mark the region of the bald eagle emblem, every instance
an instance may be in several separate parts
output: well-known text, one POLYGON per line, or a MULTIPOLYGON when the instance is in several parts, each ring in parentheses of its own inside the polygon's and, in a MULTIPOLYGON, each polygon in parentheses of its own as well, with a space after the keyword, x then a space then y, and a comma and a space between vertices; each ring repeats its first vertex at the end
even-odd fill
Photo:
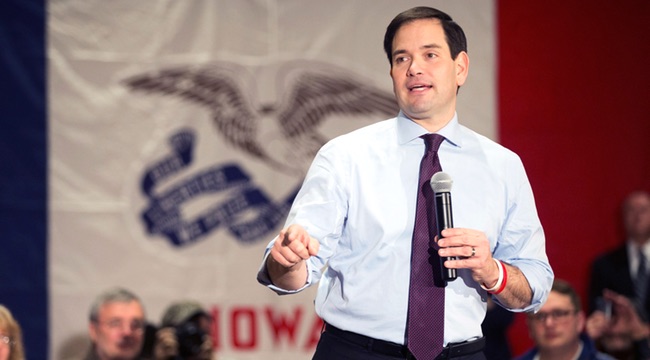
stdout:
POLYGON ((176 192, 176 197, 186 183, 160 193, 154 191, 157 183, 179 171, 191 162, 192 138, 197 135, 187 128, 170 138, 171 155, 150 166, 143 177, 142 190, 151 202, 142 217, 149 233, 164 235, 176 246, 193 243, 218 226, 227 226, 238 241, 251 242, 262 240, 285 218, 309 163, 329 138, 319 130, 326 121, 337 116, 349 117, 374 115, 378 120, 397 115, 398 108, 393 95, 344 72, 309 68, 289 72, 287 77, 276 82, 284 81, 284 88, 277 92, 277 101, 261 103, 254 98, 254 92, 246 87, 231 68, 216 65, 182 66, 128 77, 123 83, 134 92, 175 97, 206 109, 209 113, 219 138, 236 150, 276 170, 294 174, 296 179, 296 188, 277 204, 255 182, 241 164, 225 164, 197 176, 227 179, 226 172, 233 178, 220 183, 210 182, 212 188, 192 192, 197 196, 216 191, 230 191, 244 203, 256 208, 259 216, 254 221, 237 215, 247 209, 241 208, 227 214, 215 207, 193 220, 184 220, 179 209, 186 198, 170 207, 170 192, 176 192), (220 212, 221 218, 214 220, 214 212, 220 212), (258 229, 251 233, 250 228, 258 229), (209 217, 211 225, 206 224, 209 217))

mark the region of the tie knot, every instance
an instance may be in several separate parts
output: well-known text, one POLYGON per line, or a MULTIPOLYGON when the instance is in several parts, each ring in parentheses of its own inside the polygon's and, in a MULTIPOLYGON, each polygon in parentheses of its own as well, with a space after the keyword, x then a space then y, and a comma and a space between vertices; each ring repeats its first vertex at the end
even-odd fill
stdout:
POLYGON ((421 136, 423 139, 425 143, 426 149, 425 153, 432 152, 437 152, 439 148, 439 147, 444 140, 444 136, 437 134, 433 133, 429 133, 421 136))

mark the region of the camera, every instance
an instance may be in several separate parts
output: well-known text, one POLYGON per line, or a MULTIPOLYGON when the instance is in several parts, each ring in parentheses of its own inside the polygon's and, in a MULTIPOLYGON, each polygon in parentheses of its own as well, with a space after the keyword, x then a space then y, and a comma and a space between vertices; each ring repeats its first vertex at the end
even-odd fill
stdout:
POLYGON ((179 358, 186 359, 194 357, 200 354, 202 349, 202 345, 205 339, 206 333, 197 323, 190 321, 179 324, 175 328, 175 333, 179 348, 179 358))

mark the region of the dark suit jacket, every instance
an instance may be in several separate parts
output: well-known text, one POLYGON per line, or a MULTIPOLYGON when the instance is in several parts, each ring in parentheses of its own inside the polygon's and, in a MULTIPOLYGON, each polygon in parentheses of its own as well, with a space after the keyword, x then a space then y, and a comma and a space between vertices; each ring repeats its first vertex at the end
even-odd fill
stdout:
MULTIPOLYGON (((609 289, 632 299, 636 296, 632 277, 629 270, 629 262, 626 245, 624 244, 604 254, 597 258, 592 264, 589 287, 589 301, 590 313, 596 309, 596 299, 602 295, 603 289, 609 289)), ((638 306, 642 318, 647 320, 650 313, 650 296, 648 296, 643 306, 638 306)))

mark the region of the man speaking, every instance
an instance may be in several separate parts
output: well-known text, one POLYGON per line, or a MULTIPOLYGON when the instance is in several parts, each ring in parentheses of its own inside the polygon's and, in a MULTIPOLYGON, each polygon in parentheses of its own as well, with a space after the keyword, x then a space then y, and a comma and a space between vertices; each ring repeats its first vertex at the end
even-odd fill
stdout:
POLYGON ((320 281, 314 309, 326 324, 313 359, 484 359, 481 326, 486 310, 487 297, 492 296, 496 303, 513 311, 533 311, 539 309, 550 291, 554 275, 546 257, 544 235, 536 210, 532 190, 520 159, 515 153, 459 124, 455 97, 468 76, 469 62, 465 32, 446 14, 430 7, 416 7, 397 15, 387 27, 384 43, 395 95, 401 111, 396 117, 370 125, 332 140, 320 149, 294 202, 285 227, 269 244, 257 280, 280 294, 295 293, 320 281), (431 176, 442 170, 454 180, 453 203, 454 227, 441 231, 442 238, 437 237, 434 194, 430 184, 431 176), (440 273, 445 269, 456 269, 457 277, 449 281, 440 273))

